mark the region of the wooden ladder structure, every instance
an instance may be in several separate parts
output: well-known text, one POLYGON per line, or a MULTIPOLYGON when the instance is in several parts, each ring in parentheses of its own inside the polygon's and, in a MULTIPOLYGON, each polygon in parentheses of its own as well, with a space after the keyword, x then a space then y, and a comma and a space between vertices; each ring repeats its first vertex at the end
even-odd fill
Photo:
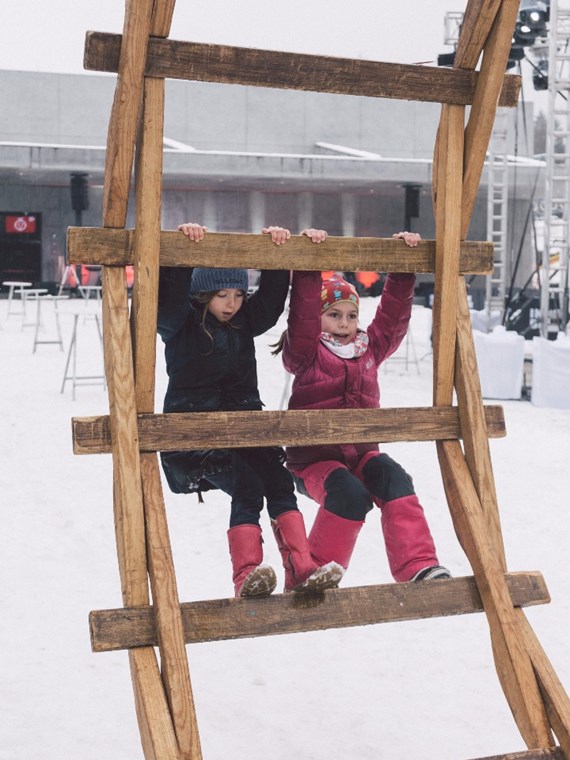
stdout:
POLYGON ((102 265, 105 367, 109 396, 109 416, 73 419, 75 453, 112 452, 116 538, 124 608, 90 613, 93 650, 127 649, 145 758, 197 760, 202 757, 185 643, 360 625, 421 617, 485 611, 499 680, 528 751, 515 754, 519 758, 570 760, 570 701, 520 607, 550 601, 540 573, 507 573, 487 438, 505 434, 502 409, 482 404, 464 280, 465 274, 492 270, 492 245, 465 242, 497 105, 515 106, 520 79, 504 75, 519 0, 468 0, 453 70, 178 42, 167 39, 175 0, 128 0, 123 35, 87 33, 85 67, 118 74, 108 134, 102 228, 70 228, 68 238, 69 263, 102 265), (398 240, 329 238, 317 255, 307 238, 295 238, 280 253, 279 268, 435 272, 433 406, 429 408, 334 411, 173 414, 154 414, 158 266, 210 266, 276 269, 270 243, 264 236, 211 234, 197 247, 175 232, 161 231, 162 148, 165 77, 437 102, 443 104, 433 165, 436 241, 425 241, 416 249, 405 249, 398 240), (393 440, 435 440, 448 503, 457 535, 473 569, 473 576, 423 586, 411 583, 331 590, 307 604, 294 595, 277 595, 264 599, 228 599, 179 604, 157 456, 159 450, 393 440), (134 230, 124 229, 133 167, 135 175, 136 221, 134 230), (134 264, 135 277, 130 317, 124 267, 134 264))

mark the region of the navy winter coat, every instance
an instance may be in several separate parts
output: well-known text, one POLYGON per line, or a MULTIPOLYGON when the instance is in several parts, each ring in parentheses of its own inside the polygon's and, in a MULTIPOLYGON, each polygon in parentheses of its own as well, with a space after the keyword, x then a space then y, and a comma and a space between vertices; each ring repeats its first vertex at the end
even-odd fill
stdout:
MULTIPOLYGON (((265 271, 261 274, 259 290, 243 303, 242 307, 229 324, 221 323, 208 312, 202 327, 203 305, 191 300, 189 290, 192 269, 163 267, 160 272, 158 330, 165 344, 166 365, 169 381, 164 403, 164 412, 185 412, 262 410, 258 387, 254 337, 262 334, 275 325, 283 311, 289 287, 289 271, 265 271)), ((206 479, 210 475, 231 469, 231 453, 227 450, 201 450, 186 452, 165 452, 161 454, 162 464, 171 490, 177 493, 205 492, 215 487, 206 479)))

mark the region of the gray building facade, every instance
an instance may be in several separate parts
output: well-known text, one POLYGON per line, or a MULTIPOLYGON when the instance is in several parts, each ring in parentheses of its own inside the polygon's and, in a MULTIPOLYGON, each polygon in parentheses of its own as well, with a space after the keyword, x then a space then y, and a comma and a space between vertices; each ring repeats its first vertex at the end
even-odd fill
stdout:
MULTIPOLYGON (((322 227, 334 235, 387 237, 406 226, 431 239, 435 233, 431 197, 432 156, 441 107, 433 104, 194 82, 168 81, 166 91, 162 229, 173 229, 183 221, 200 221, 214 231, 259 232, 265 224, 280 224, 296 232, 306 226, 322 227), (406 214, 405 194, 417 202, 407 209, 418 216, 406 214)), ((114 75, 71 75, 0 71, 0 213, 5 216, 0 232, 0 279, 17 278, 20 261, 28 261, 22 251, 27 243, 35 281, 59 282, 64 261, 66 228, 71 225, 99 226, 107 129, 114 93, 114 75), (70 174, 87 174, 89 208, 77 215, 71 206, 70 174), (34 234, 12 230, 13 215, 31 215, 36 221, 34 234)), ((512 183, 509 206, 510 250, 525 249, 517 271, 517 284, 524 282, 533 263, 530 231, 523 230, 537 168, 518 164, 510 174, 512 183)), ((487 188, 484 174, 468 238, 487 239, 487 188)), ((481 277, 470 283, 474 291, 485 291, 481 277)), ((23 263, 18 276, 33 275, 23 263)), ((134 224, 132 203, 127 226, 134 224)), ((516 147, 520 156, 529 152, 516 147)))

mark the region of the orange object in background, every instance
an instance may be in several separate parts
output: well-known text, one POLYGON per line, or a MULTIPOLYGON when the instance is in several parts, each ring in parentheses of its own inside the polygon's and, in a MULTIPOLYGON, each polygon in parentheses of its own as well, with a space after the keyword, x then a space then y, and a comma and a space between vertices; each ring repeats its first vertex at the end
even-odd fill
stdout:
POLYGON ((355 273, 355 277, 358 283, 360 284, 367 290, 369 289, 380 280, 380 275, 376 272, 363 272, 357 271, 355 273))
POLYGON ((332 270, 326 270, 321 272, 321 276, 322 280, 328 280, 336 274, 336 271, 332 270))

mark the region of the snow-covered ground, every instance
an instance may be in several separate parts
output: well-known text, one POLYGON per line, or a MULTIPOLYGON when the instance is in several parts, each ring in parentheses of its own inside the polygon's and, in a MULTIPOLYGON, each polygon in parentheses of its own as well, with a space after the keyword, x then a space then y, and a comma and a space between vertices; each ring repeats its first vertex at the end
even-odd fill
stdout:
MULTIPOLYGON (((72 454, 70 417, 107 413, 107 395, 102 385, 78 387, 73 401, 70 384, 60 393, 75 311, 81 315, 78 321, 77 374, 94 376, 103 372, 97 326, 79 299, 60 304, 65 346, 41 345, 32 354, 33 330, 14 317, 6 319, 7 301, 0 303, 1 385, 0 492, 2 516, 0 657, 2 664, 0 759, 11 760, 124 760, 142 757, 126 652, 92 654, 88 629, 88 611, 121 606, 113 527, 111 456, 76 456, 72 454)), ((470 616, 189 646, 188 655, 205 760, 331 760, 403 760, 419 754, 427 760, 454 760, 511 752, 525 748, 496 678, 484 615, 470 616)), ((504 401, 508 435, 491 443, 509 570, 542 570, 550 590, 553 603, 526 611, 566 690, 570 689, 568 550, 570 543, 569 492, 570 412, 536 407, 525 401, 504 401)), ((176 496, 165 491, 181 601, 228 596, 233 591, 226 535, 228 516, 227 498, 214 492, 200 506, 195 497, 176 496)), ((445 501, 433 443, 385 445, 412 474, 444 563, 457 576, 472 574, 457 542, 445 501)), ((380 370, 384 406, 418 406, 431 404, 431 361, 427 310, 415 306, 409 348, 410 365, 393 360, 380 370)), ((345 582, 351 585, 391 582, 380 532, 379 515, 375 509, 364 528, 345 582)), ((283 322, 257 342, 262 396, 268 408, 278 408, 285 386, 285 373, 266 347, 281 333, 283 322)), ((264 513, 266 558, 278 569, 278 554, 264 513)), ((156 409, 160 410, 166 383, 159 344, 156 409)), ((44 303, 46 339, 54 329, 52 307, 44 303)), ((301 497, 300 505, 310 526, 316 505, 301 497)), ((363 323, 368 321, 377 300, 362 300, 363 323)))

